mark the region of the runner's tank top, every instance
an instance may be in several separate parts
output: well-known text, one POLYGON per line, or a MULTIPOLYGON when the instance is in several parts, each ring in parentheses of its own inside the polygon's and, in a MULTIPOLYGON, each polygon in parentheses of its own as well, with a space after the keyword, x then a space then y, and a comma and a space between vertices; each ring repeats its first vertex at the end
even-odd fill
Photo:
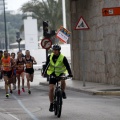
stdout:
POLYGON ((11 68, 11 58, 9 57, 7 58, 2 58, 2 63, 4 72, 5 71, 10 71, 11 70, 10 66, 11 68))
POLYGON ((29 59, 27 59, 25 55, 26 63, 26 69, 33 68, 33 61, 31 55, 29 59))
POLYGON ((15 70, 24 70, 24 66, 25 62, 24 61, 22 57, 22 60, 17 59, 16 65, 17 63, 17 69, 15 70))

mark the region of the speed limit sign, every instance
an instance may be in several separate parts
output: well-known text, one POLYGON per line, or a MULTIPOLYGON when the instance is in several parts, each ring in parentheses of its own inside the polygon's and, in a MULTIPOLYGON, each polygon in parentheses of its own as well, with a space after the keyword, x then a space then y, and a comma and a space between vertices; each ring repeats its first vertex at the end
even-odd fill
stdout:
POLYGON ((44 38, 43 40, 42 38, 41 44, 42 48, 47 49, 49 49, 52 45, 52 41, 50 39, 46 38, 44 38))

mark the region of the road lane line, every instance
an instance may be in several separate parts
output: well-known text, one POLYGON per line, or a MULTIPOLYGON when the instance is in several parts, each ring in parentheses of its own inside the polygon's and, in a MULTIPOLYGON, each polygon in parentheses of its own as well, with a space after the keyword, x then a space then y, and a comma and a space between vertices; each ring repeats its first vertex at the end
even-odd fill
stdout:
POLYGON ((21 120, 19 119, 13 115, 9 113, 7 113, 7 114, 16 120, 21 120))
POLYGON ((13 98, 17 100, 19 104, 30 117, 34 120, 40 120, 34 116, 23 104, 21 101, 22 100, 20 100, 14 95, 11 96, 15 97, 13 98))

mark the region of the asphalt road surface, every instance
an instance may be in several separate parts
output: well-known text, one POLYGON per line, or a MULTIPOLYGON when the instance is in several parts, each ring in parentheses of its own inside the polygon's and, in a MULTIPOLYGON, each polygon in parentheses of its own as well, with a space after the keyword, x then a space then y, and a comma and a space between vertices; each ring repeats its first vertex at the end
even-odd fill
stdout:
POLYGON ((48 87, 39 85, 39 80, 40 78, 38 73, 35 73, 36 79, 35 77, 34 83, 31 84, 31 89, 32 93, 30 96, 27 92, 27 88, 24 90, 26 90, 24 94, 23 91, 19 97, 17 94, 17 90, 15 90, 13 94, 11 94, 8 100, 5 96, 5 91, 3 87, 3 82, 0 82, 1 83, 0 88, 0 120, 52 120, 56 119, 65 120, 120 120, 120 97, 110 96, 96 96, 82 93, 75 91, 70 90, 66 90, 67 95, 67 99, 65 100, 63 100, 63 106, 61 118, 57 118, 54 114, 53 112, 49 112, 49 106, 48 91, 48 87))

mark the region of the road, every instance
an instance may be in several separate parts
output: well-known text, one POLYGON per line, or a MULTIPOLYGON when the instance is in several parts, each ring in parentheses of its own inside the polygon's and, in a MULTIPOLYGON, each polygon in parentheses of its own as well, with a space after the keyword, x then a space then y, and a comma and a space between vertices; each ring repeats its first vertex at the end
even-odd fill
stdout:
MULTIPOLYGON (((31 84, 31 88, 32 94, 30 95, 29 96, 27 92, 27 88, 25 89, 26 91, 25 93, 21 93, 21 94, 19 97, 17 94, 17 90, 15 90, 13 94, 7 99, 5 97, 5 92, 2 86, 4 82, 0 82, 1 83, 0 95, 0 120, 52 120, 57 119, 53 112, 49 112, 49 106, 48 91, 48 87, 39 85, 40 80, 40 76, 38 72, 35 73, 35 78, 34 83, 31 84)), ((68 90, 66 91, 67 95, 67 99, 63 101, 63 108, 62 115, 60 119, 61 120, 120 120, 120 97, 110 96, 96 96, 82 93, 75 91, 68 90)))

